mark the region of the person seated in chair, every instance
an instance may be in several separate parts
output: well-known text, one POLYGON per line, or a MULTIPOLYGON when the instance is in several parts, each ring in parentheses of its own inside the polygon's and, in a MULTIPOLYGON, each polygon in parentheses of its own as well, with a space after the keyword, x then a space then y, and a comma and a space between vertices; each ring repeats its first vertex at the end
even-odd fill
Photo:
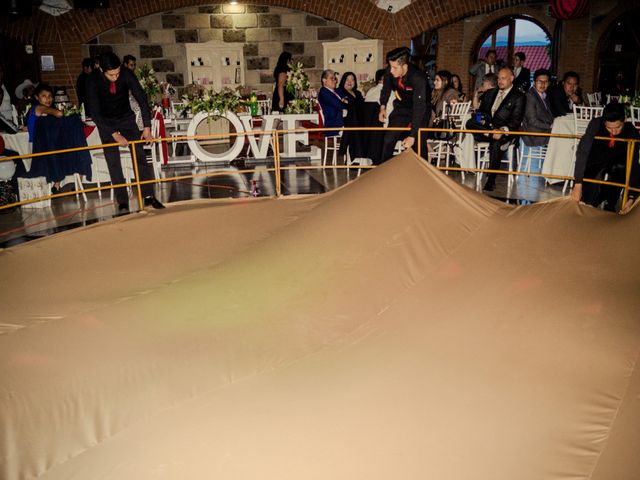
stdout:
MULTIPOLYGON (((607 175, 607 181, 624 184, 626 180, 627 160, 627 143, 613 139, 631 139, 640 140, 640 134, 631 122, 625 122, 625 107, 618 103, 610 103, 604 108, 602 116, 592 119, 578 145, 574 172, 575 184, 570 197, 576 201, 582 201, 597 208, 604 201, 604 210, 614 211, 623 188, 583 182, 584 178, 604 180, 607 175), (595 137, 608 137, 612 140, 595 140, 595 137)), ((639 144, 636 142, 633 154, 633 160, 630 175, 630 186, 637 189, 640 185, 640 169, 638 163, 639 144)), ((637 193, 630 190, 629 197, 629 202, 623 206, 623 213, 629 209, 637 193)))
MULTIPOLYGON (((525 113, 522 126, 522 130, 528 132, 550 133, 554 118, 551 112, 548 98, 546 93, 550 80, 550 72, 545 69, 538 69, 534 74, 534 86, 526 95, 526 104, 525 113)), ((549 137, 539 136, 522 136, 525 145, 537 147, 547 145, 549 141, 549 137)))
POLYGON ((573 112, 573 105, 579 106, 584 104, 581 95, 581 91, 579 86, 580 80, 579 74, 573 71, 565 72, 562 82, 551 87, 548 91, 549 103, 554 117, 564 116, 573 112))
MULTIPOLYGON (((347 99, 336 90, 337 82, 336 74, 333 70, 327 69, 322 72, 321 77, 322 86, 318 93, 318 101, 320 105, 324 119, 324 127, 344 127, 344 123, 343 110, 347 109, 348 103, 347 99)), ((326 137, 339 135, 340 131, 328 131, 324 132, 326 137)))
MULTIPOLYGON (((474 130, 482 129, 499 130, 505 133, 479 134, 474 134, 475 140, 481 142, 489 142, 489 150, 490 160, 489 169, 498 170, 500 166, 502 151, 507 150, 509 144, 514 141, 514 137, 507 132, 519 130, 525 111, 525 96, 513 87, 514 74, 509 67, 503 67, 498 74, 498 87, 488 91, 483 97, 478 111, 484 116, 484 122, 478 122, 474 119, 470 119, 467 123, 467 128, 474 130)), ((484 187, 485 191, 494 191, 497 173, 489 173, 484 187)))
POLYGON ((497 75, 492 73, 485 76, 479 88, 475 90, 472 99, 472 104, 471 106, 473 110, 477 110, 479 108, 483 95, 488 91, 492 89, 497 87, 497 75))

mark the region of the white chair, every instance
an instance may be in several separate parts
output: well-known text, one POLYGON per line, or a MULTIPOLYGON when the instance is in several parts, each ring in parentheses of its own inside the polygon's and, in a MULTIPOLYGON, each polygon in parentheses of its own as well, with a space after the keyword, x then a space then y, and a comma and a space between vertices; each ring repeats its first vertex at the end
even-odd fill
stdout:
MULTIPOLYGON (((171 102, 172 116, 172 122, 166 125, 167 131, 167 136, 173 139, 186 136, 188 127, 191 122, 191 118, 184 118, 182 114, 184 107, 184 103, 180 102, 171 102)), ((174 140, 170 142, 171 146, 171 154, 169 159, 169 163, 193 163, 194 157, 190 155, 184 158, 178 158, 176 154, 178 144, 186 145, 188 144, 188 140, 174 140)))
POLYGON ((595 92, 593 93, 587 93, 587 98, 589 106, 596 107, 602 106, 601 105, 602 96, 601 92, 595 92))
POLYGON ((606 104, 613 103, 611 102, 618 103, 619 101, 620 96, 611 95, 607 94, 606 97, 606 104))
POLYGON ((19 118, 17 110, 14 104, 11 105, 12 117, 12 121, 14 125, 18 126, 22 126, 20 122, 19 123, 19 118))
POLYGON ((543 162, 545 158, 548 146, 547 145, 537 146, 526 146, 521 138, 520 143, 520 153, 519 155, 521 160, 518 169, 519 172, 527 172, 527 174, 531 174, 531 166, 534 160, 538 160, 539 170, 541 170, 543 162))
MULTIPOLYGON (((590 121, 594 118, 602 115, 603 107, 593 107, 579 106, 573 105, 574 123, 574 135, 579 136, 584 134, 590 121)), ((570 172, 573 172, 575 165, 577 149, 579 139, 575 138, 573 143, 573 147, 570 172)), ((562 191, 564 195, 569 184, 573 188, 573 181, 565 180, 562 191)))
MULTIPOLYGON (((461 131, 451 141, 439 140, 435 140, 428 142, 433 145, 433 150, 428 155, 428 159, 435 158, 437 167, 440 167, 441 160, 444 160, 445 167, 448 168, 450 165, 451 156, 454 155, 454 147, 461 144, 463 136, 462 130, 472 102, 461 102, 451 104, 447 114, 447 104, 443 104, 443 110, 442 119, 448 118, 451 127, 461 131)), ((462 180, 465 180, 464 172, 462 172, 462 180)))
MULTIPOLYGON (((489 167, 490 160, 489 155, 489 142, 476 142, 474 145, 474 150, 476 154, 476 164, 478 169, 485 169, 489 167)), ((501 160, 501 164, 506 162, 509 172, 517 172, 517 154, 518 150, 515 148, 515 144, 513 142, 509 144, 507 151, 507 155, 501 160)), ((479 171, 476 176, 476 188, 480 190, 481 181, 483 173, 479 171)), ((509 173, 508 178, 508 189, 513 185, 515 175, 509 173)))
POLYGON ((272 100, 268 99, 266 100, 259 100, 257 101, 258 107, 258 115, 267 115, 271 114, 272 100))
MULTIPOLYGON (((163 161, 161 153, 161 142, 153 142, 148 145, 144 145, 145 154, 150 152, 151 159, 148 161, 152 164, 154 176, 156 180, 163 178, 162 171, 162 165, 163 161)), ((160 120, 155 118, 156 110, 154 109, 151 122, 151 132, 152 138, 156 139, 159 138, 160 120)))
MULTIPOLYGON (((322 165, 326 166, 329 153, 330 151, 332 154, 332 160, 331 165, 336 166, 337 164, 338 153, 340 149, 340 142, 342 138, 343 131, 339 131, 338 135, 328 136, 325 134, 328 132, 323 132, 324 140, 324 147, 323 152, 322 165)), ((317 109, 323 128, 325 125, 325 118, 322 109, 318 103, 317 109)), ((345 164, 349 166, 350 162, 348 151, 346 154, 345 164)))
POLYGON ((640 126, 640 107, 631 106, 630 109, 630 120, 636 127, 640 126))
POLYGON ((406 148, 405 148, 402 140, 398 140, 395 145, 393 154, 394 156, 398 155, 403 152, 406 148))

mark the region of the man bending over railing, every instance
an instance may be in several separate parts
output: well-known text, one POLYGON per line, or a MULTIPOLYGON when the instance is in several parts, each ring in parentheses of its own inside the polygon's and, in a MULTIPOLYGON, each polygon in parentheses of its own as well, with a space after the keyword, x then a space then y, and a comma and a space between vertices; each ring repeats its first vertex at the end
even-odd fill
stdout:
MULTIPOLYGON (((631 122, 625 122, 625 110, 623 105, 618 103, 611 103, 604 108, 602 116, 591 120, 578 146, 574 173, 575 183, 571 196, 576 201, 582 201, 595 207, 604 202, 604 210, 614 211, 623 188, 595 183, 583 183, 584 178, 603 180, 608 176, 607 181, 624 184, 626 180, 627 148, 627 142, 619 141, 613 139, 633 139, 640 140, 640 135, 631 122), (594 137, 608 137, 612 140, 594 140, 594 137)), ((638 143, 636 143, 633 154, 630 182, 630 186, 636 188, 640 185, 640 169, 638 163, 638 143)), ((636 192, 630 191, 628 204, 623 206, 623 211, 629 208, 633 199, 637 196, 636 192)))

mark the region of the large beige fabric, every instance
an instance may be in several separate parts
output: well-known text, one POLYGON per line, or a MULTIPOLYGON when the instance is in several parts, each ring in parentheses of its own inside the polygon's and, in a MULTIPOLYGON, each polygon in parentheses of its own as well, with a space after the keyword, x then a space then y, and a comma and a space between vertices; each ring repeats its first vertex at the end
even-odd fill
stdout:
POLYGON ((563 200, 522 207, 507 206, 461 187, 407 152, 345 187, 318 197, 216 202, 179 206, 80 229, 0 252, 2 318, 0 341, 0 478, 87 479, 432 479, 457 480, 637 479, 640 471, 640 379, 639 212, 618 216, 563 200))

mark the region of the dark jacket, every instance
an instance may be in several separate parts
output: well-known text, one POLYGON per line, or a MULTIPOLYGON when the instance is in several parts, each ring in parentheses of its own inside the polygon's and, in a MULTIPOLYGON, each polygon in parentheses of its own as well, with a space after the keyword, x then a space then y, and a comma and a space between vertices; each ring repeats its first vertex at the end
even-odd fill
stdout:
POLYGON ((90 108, 87 102, 87 84, 90 74, 83 72, 78 75, 76 83, 76 93, 78 98, 78 102, 79 106, 84 104, 85 110, 85 115, 90 117, 90 108))
POLYGON ((531 86, 531 74, 529 69, 522 67, 518 76, 514 79, 513 86, 523 93, 527 93, 531 86))
MULTIPOLYGON (((526 95, 526 105, 522 128, 523 131, 531 132, 550 133, 554 118, 549 105, 548 96, 544 101, 535 89, 531 89, 526 95)), ((522 136, 523 142, 528 146, 540 146, 547 145, 550 137, 522 136)))
POLYGON ((139 104, 144 127, 150 128, 151 122, 150 109, 148 104, 147 97, 134 73, 125 67, 121 67, 120 75, 116 81, 116 94, 110 94, 110 82, 101 71, 96 71, 91 74, 87 82, 87 99, 90 109, 92 119, 100 131, 102 137, 110 136, 119 129, 118 125, 122 125, 125 120, 135 119, 135 115, 130 106, 129 91, 139 104))
POLYGON ((486 92, 482 99, 479 109, 480 112, 491 118, 491 128, 496 129, 506 127, 511 131, 515 131, 520 130, 525 111, 525 96, 515 88, 513 86, 496 111, 495 114, 491 115, 491 109, 500 89, 497 87, 486 92))
MULTIPOLYGON (((564 91, 562 83, 558 83, 548 89, 547 94, 552 114, 556 117, 567 115, 573 112, 572 106, 569 99, 564 91)), ((581 92, 578 90, 577 94, 582 104, 581 92)))
MULTIPOLYGON (((603 117, 598 117, 591 120, 577 148, 574 175, 576 184, 582 183, 586 170, 593 172, 603 170, 608 173, 615 167, 626 169, 627 142, 615 142, 611 148, 608 140, 595 140, 594 137, 610 137, 605 127, 603 117)), ((632 169, 630 179, 630 185, 636 189, 640 185, 640 169, 638 165, 638 152, 639 144, 636 142, 633 156, 632 169)), ((625 122, 622 131, 616 138, 635 139, 640 141, 640 134, 631 122, 625 122)))
MULTIPOLYGON (((340 95, 338 91, 333 91, 323 86, 318 93, 318 102, 322 110, 324 121, 324 127, 343 127, 344 123, 343 110, 347 108, 347 105, 340 100, 340 95)), ((325 136, 334 136, 338 134, 338 131, 324 131, 325 136)))
POLYGON ((394 108, 390 115, 392 117, 407 119, 406 125, 411 127, 410 136, 417 139, 418 129, 427 127, 431 116, 431 90, 429 86, 426 74, 412 64, 408 64, 408 69, 406 74, 400 78, 393 77, 389 71, 384 75, 383 86, 380 98, 380 105, 386 105, 391 94, 393 91, 396 97, 393 104, 394 108))

